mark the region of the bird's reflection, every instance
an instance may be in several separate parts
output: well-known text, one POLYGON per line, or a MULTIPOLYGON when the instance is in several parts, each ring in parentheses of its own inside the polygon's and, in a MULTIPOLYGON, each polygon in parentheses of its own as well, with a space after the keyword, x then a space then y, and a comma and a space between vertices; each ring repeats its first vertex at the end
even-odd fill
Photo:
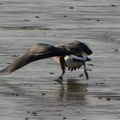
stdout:
POLYGON ((61 99, 72 100, 85 100, 85 97, 87 93, 87 84, 83 83, 80 83, 79 80, 73 79, 68 79, 67 82, 67 84, 61 86, 60 93, 60 97, 61 99))

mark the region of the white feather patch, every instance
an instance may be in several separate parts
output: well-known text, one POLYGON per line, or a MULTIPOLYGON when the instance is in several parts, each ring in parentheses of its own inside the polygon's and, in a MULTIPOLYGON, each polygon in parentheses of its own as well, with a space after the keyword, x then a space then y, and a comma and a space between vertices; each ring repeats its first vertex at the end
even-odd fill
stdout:
POLYGON ((82 58, 83 57, 79 57, 74 55, 69 55, 71 56, 66 56, 65 59, 65 63, 66 67, 73 68, 77 68, 79 67, 84 63, 79 61, 77 62, 72 60, 74 59, 72 58, 81 60, 82 58))

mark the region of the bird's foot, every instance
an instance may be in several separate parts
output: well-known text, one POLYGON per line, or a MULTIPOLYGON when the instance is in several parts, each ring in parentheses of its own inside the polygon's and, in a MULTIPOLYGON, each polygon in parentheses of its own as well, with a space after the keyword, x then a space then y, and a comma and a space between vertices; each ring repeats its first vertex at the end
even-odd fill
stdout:
POLYGON ((64 83, 63 82, 63 78, 61 76, 54 80, 54 81, 58 82, 60 84, 64 83))

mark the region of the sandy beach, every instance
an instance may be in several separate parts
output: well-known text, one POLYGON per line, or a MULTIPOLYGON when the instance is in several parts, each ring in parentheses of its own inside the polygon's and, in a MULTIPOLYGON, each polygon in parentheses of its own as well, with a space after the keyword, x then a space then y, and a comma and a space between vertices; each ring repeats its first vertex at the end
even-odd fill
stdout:
POLYGON ((15 57, 23 53, 35 43, 46 43, 54 45, 67 43, 76 40, 85 42, 93 49, 93 55, 89 56, 93 60, 87 63, 87 68, 90 78, 88 81, 83 74, 83 68, 72 73, 67 71, 65 76, 63 86, 54 81, 60 74, 61 71, 59 65, 50 58, 45 60, 37 61, 26 66, 10 75, 0 75, 0 120, 97 120, 120 120, 120 1, 118 0, 48 0, 1 0, 0 3, 0 69, 4 68, 7 65, 12 62, 15 57))

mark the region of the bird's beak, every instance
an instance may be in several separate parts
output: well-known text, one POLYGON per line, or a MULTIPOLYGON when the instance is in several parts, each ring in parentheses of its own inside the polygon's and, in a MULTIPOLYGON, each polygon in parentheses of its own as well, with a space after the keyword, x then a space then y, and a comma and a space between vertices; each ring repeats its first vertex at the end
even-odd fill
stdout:
POLYGON ((86 60, 86 61, 90 61, 93 60, 87 57, 86 60))
POLYGON ((92 60, 88 57, 88 53, 87 55, 84 51, 82 54, 83 58, 87 59, 84 61, 90 61, 92 60))

